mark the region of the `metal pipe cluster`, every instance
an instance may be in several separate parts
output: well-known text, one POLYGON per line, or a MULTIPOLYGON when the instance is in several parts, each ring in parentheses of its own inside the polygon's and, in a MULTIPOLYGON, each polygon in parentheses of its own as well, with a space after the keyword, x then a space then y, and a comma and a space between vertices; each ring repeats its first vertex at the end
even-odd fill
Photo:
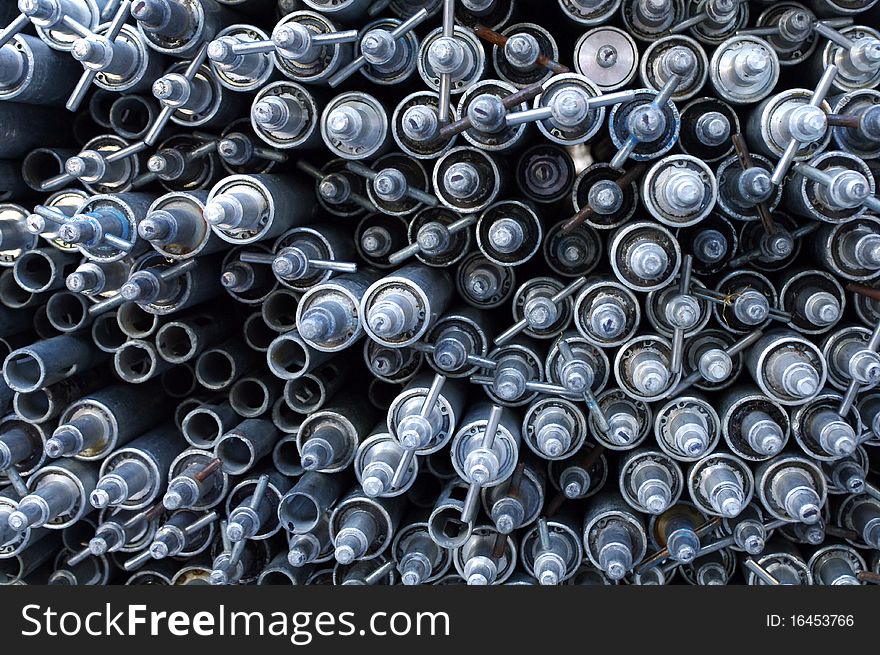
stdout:
POLYGON ((19 0, 0 11, 0 236, 0 403, 0 576, 5 584, 787 584, 858 585, 880 581, 880 198, 875 197, 880 149, 880 6, 876 0, 741 1, 737 0, 19 0))

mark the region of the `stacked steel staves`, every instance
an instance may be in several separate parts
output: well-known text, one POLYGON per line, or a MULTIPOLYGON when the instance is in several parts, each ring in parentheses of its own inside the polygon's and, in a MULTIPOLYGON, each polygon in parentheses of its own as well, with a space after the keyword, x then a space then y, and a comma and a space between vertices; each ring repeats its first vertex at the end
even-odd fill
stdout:
POLYGON ((880 581, 880 240, 880 200, 875 197, 880 149, 880 8, 878 0, 557 0, 19 0, 0 11, 0 227, 0 341, 4 355, 0 391, 0 575, 4 584, 576 584, 868 584, 880 581))

